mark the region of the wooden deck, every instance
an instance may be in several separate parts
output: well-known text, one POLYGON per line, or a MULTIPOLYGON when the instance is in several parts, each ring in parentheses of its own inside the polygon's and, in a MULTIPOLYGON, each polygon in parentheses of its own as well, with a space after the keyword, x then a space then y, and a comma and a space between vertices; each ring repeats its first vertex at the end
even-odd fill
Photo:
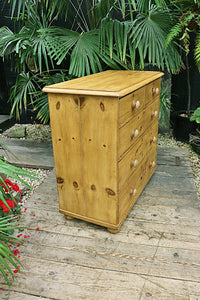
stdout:
POLYGON ((68 221, 59 213, 54 170, 37 190, 27 204, 27 210, 23 217, 26 225, 31 228, 22 233, 30 235, 29 243, 20 249, 20 259, 25 267, 11 286, 10 291, 1 279, 1 287, 5 288, 5 291, 0 291, 0 299, 4 300, 71 299, 129 299, 133 300, 138 299, 186 299, 195 300, 200 299, 200 203, 197 199, 193 178, 186 150, 178 148, 158 148, 158 168, 125 221, 119 233, 114 235, 110 233, 104 228, 78 220, 68 221))

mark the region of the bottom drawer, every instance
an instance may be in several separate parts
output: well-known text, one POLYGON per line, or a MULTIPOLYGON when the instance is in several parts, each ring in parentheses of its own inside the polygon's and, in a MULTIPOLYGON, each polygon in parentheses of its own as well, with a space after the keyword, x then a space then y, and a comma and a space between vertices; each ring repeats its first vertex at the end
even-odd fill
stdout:
POLYGON ((156 160, 157 158, 157 153, 156 151, 152 151, 149 155, 144 158, 144 163, 128 178, 126 182, 122 187, 119 192, 119 223, 121 224, 129 212, 131 208, 136 201, 139 196, 152 175, 154 173, 157 166, 156 160))

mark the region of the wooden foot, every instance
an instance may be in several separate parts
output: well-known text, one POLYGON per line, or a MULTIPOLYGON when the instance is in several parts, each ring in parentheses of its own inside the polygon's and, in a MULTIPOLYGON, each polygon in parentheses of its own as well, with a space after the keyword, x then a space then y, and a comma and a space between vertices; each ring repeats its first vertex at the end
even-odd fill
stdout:
POLYGON ((68 220, 73 220, 75 218, 68 215, 65 215, 65 218, 68 220))
POLYGON ((115 229, 111 228, 107 228, 107 229, 110 233, 115 234, 119 232, 120 231, 120 227, 115 229))

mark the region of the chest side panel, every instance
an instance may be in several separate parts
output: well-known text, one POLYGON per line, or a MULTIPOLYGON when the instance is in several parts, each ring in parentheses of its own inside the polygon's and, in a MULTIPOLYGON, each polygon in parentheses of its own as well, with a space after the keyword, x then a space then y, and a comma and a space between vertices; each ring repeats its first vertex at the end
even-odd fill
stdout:
POLYGON ((71 95, 53 94, 49 94, 49 100, 50 114, 52 137, 57 184, 57 186, 59 197, 59 205, 62 212, 69 211, 78 214, 84 215, 85 213, 84 193, 83 188, 82 165, 81 145, 80 126, 80 114, 79 112, 77 98, 71 95))
POLYGON ((81 132, 82 140, 83 162, 83 177, 85 189, 86 209, 86 217, 92 217, 103 222, 117 224, 118 195, 117 190, 117 141, 118 119, 118 98, 111 98, 96 96, 85 96, 81 111, 81 132))

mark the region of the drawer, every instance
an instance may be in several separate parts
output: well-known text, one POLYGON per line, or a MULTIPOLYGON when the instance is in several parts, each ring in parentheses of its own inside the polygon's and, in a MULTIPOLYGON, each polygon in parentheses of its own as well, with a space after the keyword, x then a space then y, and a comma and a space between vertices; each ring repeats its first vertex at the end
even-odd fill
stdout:
POLYGON ((156 151, 152 151, 149 155, 144 158, 143 162, 137 170, 132 174, 121 188, 119 191, 119 210, 120 214, 119 219, 125 218, 131 208, 141 193, 143 189, 152 175, 154 173, 157 166, 156 162, 157 156, 157 155, 156 151))
POLYGON ((145 95, 145 105, 146 107, 149 103, 153 102, 156 98, 159 98, 160 94, 161 79, 157 79, 159 80, 156 80, 146 86, 145 95))
POLYGON ((124 124, 129 121, 129 119, 135 116, 143 110, 145 101, 145 89, 144 87, 140 89, 139 89, 128 95, 120 99, 119 108, 119 125, 120 127, 124 124))
POLYGON ((146 130, 152 126, 154 122, 158 124, 159 110, 159 98, 158 98, 143 111, 138 115, 134 118, 132 118, 129 122, 119 129, 119 160, 127 150, 132 146, 137 143, 137 142, 146 130))
POLYGON ((119 163, 119 190, 123 186, 126 181, 132 174, 134 172, 141 166, 147 153, 152 152, 156 152, 157 150, 157 142, 158 128, 157 124, 154 124, 139 140, 129 151, 126 155, 119 163))

